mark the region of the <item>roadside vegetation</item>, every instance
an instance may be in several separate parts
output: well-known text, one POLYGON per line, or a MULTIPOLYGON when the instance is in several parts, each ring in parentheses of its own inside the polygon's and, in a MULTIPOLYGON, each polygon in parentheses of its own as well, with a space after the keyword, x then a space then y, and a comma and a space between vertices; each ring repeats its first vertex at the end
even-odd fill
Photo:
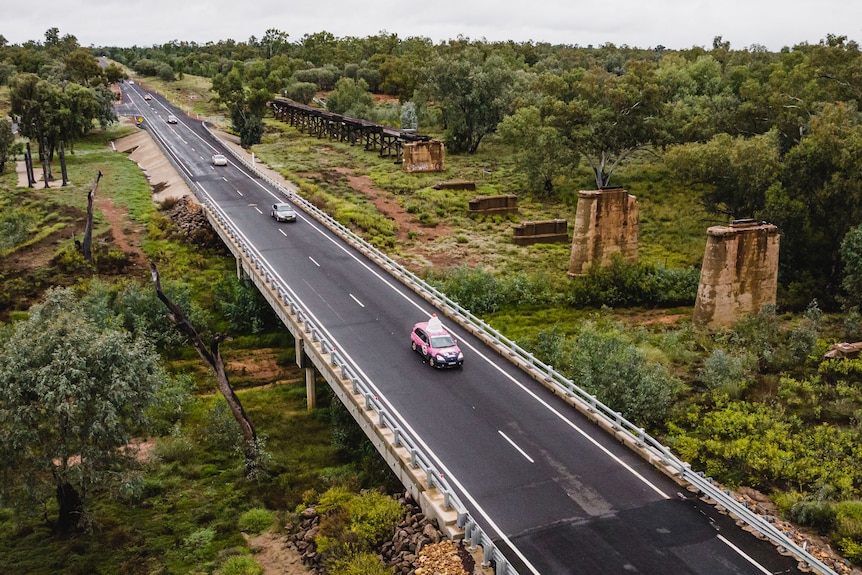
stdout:
MULTIPOLYGON (((670 445, 682 458, 729 488, 753 488, 769 496, 776 513, 826 538, 851 561, 862 565, 862 359, 823 359, 831 343, 861 340, 862 265, 859 82, 862 57, 855 42, 831 35, 817 46, 800 45, 773 55, 755 47, 735 51, 717 37, 712 47, 676 52, 607 47, 588 48, 453 41, 439 46, 386 34, 364 39, 337 39, 322 32, 288 43, 286 35, 272 29, 259 41, 101 49, 144 85, 196 114, 224 122, 263 161, 297 184, 301 195, 415 271, 541 359, 670 445), (776 222, 782 233, 779 302, 725 329, 696 328, 691 322, 707 228, 741 216, 776 222), (621 185, 640 200, 640 263, 616 262, 575 279, 567 276, 570 245, 514 246, 511 226, 526 220, 574 219, 578 190, 621 185), (420 132, 443 139, 447 146, 445 173, 407 174, 392 160, 347 144, 317 139, 266 116, 266 99, 288 95, 306 103, 334 102, 338 109, 398 127, 412 109, 420 132), (518 216, 470 218, 465 207, 474 195, 517 194, 518 216), (449 81, 457 77, 481 113, 470 115, 449 81), (475 181, 476 191, 436 189, 438 181, 475 181)), ((217 247, 202 249, 178 239, 169 217, 154 204, 140 170, 106 145, 133 128, 99 127, 96 114, 68 157, 72 186, 61 189, 20 188, 8 165, 0 180, 0 350, 15 358, 16 331, 38 314, 27 311, 55 288, 67 287, 89 328, 119 329, 151 343, 161 356, 174 410, 154 400, 150 420, 127 433, 146 438, 148 456, 127 470, 129 481, 90 485, 85 532, 61 533, 55 521, 60 506, 41 492, 42 507, 33 508, 4 468, 0 561, 28 572, 130 572, 217 572, 250 552, 240 532, 285 523, 296 507, 316 503, 337 508, 338 527, 349 531, 365 504, 354 501, 362 488, 398 488, 336 400, 322 396, 319 409, 308 414, 290 340, 255 292, 232 279, 235 264, 217 247), (96 213, 96 265, 86 265, 73 243, 86 209, 86 192, 99 170, 104 174, 99 191, 125 210, 145 258, 157 264, 170 294, 206 334, 225 332, 235 337, 223 345, 239 396, 266 439, 269 477, 255 482, 244 481, 233 422, 194 352, 170 325, 149 284, 147 267, 115 247, 116 224, 96 213)), ((60 74, 23 57, 30 52, 73 55, 78 48, 51 30, 44 45, 0 47, 0 109, 16 112, 23 80, 13 74, 60 74)), ((346 543, 325 533, 317 543, 332 553, 330 567, 350 573, 346 543)), ((360 562, 386 525, 356 527, 364 538, 360 562)), ((374 500, 375 521, 392 520, 386 503, 374 500)))

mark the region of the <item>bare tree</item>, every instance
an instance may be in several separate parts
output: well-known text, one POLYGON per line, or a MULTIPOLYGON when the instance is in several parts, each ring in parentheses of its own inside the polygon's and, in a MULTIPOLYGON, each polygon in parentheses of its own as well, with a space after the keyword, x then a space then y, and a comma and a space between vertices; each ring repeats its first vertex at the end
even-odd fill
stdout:
POLYGON ((93 264, 92 248, 93 208, 95 193, 103 172, 99 171, 96 179, 91 189, 88 194, 88 202, 86 222, 84 236, 82 244, 82 254, 86 261, 93 264))
POLYGON ((159 273, 155 264, 150 262, 151 272, 158 298, 167 306, 170 311, 169 317, 191 340, 199 355, 211 368, 216 378, 218 387, 228 404, 234 417, 239 425, 243 439, 245 458, 245 474, 248 479, 253 478, 260 470, 261 448, 253 425, 245 412, 239 399, 232 389, 225 368, 224 362, 219 350, 219 344, 228 337, 224 334, 215 334, 208 350, 198 333, 188 320, 182 310, 165 295, 161 287, 159 273))

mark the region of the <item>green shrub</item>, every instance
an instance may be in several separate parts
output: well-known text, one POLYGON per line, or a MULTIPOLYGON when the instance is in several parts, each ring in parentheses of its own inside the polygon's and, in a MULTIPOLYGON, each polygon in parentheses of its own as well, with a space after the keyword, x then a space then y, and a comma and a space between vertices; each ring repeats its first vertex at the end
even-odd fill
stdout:
POLYGON ((815 500, 803 499, 794 504, 790 510, 790 516, 792 520, 800 525, 813 527, 819 534, 824 535, 830 532, 835 524, 836 514, 832 504, 828 501, 816 499, 815 500))
POLYGON ((501 280, 489 273, 483 270, 466 266, 461 266, 455 269, 428 277, 429 283, 444 292, 447 296, 456 301, 462 306, 476 314, 492 313, 498 311, 506 302, 505 295, 501 287, 501 280))
POLYGON ((24 242, 30 236, 31 230, 38 220, 38 216, 31 210, 24 208, 9 206, 5 206, 0 213, 0 253, 4 252, 24 242))
POLYGON ((212 544, 216 537, 216 530, 210 527, 207 527, 194 532, 184 539, 182 546, 188 560, 193 561, 199 561, 211 558, 213 552, 212 548, 212 544))
POLYGON ((815 347, 820 331, 822 315, 816 301, 811 302, 800 320, 790 327, 785 327, 778 316, 774 305, 764 306, 758 313, 742 318, 734 324, 731 342, 747 352, 755 355, 762 372, 778 372, 804 363, 815 347))
POLYGON ((856 564, 862 563, 862 544, 855 540, 848 538, 844 538, 837 541, 838 547, 844 557, 852 562, 856 564))
POLYGON ((186 374, 181 374, 170 378, 158 389, 156 402, 148 410, 151 425, 150 432, 156 435, 162 435, 170 432, 187 413, 189 408, 194 400, 195 383, 193 378, 186 374))
POLYGON ((862 501, 855 500, 838 502, 834 506, 834 517, 832 538, 837 541, 840 549, 845 557, 857 563, 862 561, 862 501))
POLYGON ((316 543, 319 552, 330 562, 350 557, 357 553, 370 551, 376 545, 392 534, 393 529, 404 513, 400 504, 392 498, 377 491, 364 491, 359 494, 351 493, 346 487, 335 487, 330 489, 321 496, 317 509, 322 515, 316 543))
POLYGON ((376 491, 363 491, 360 495, 352 498, 347 504, 347 508, 351 522, 350 531, 358 536, 360 545, 364 548, 369 548, 380 543, 391 534, 395 526, 403 514, 403 510, 400 504, 390 497, 376 491))
POLYGON ((623 260, 621 256, 614 256, 610 266, 604 267, 597 263, 591 266, 585 275, 573 278, 566 296, 568 305, 572 307, 627 307, 640 305, 669 307, 681 305, 692 305, 696 297, 699 282, 700 270, 696 268, 675 269, 661 268, 646 264, 631 264, 623 260))
POLYGON ((272 525, 275 518, 272 512, 263 508, 253 508, 241 514, 238 523, 239 530, 255 535, 262 533, 269 529, 272 525))
POLYGON ((538 335, 524 344, 539 359, 570 379, 604 403, 638 425, 648 427, 661 425, 669 414, 681 389, 680 384, 662 365, 648 362, 643 352, 626 339, 622 327, 587 321, 582 324, 575 334, 568 336, 555 327, 538 335))
POLYGON ((329 489, 321 495, 316 507, 319 513, 324 514, 328 511, 333 509, 346 507, 348 503, 354 496, 347 488, 341 486, 337 486, 329 489))
POLYGON ((341 558, 327 563, 327 570, 330 575, 392 575, 395 569, 386 567, 377 554, 366 552, 361 552, 345 558, 341 558))
POLYGON ((227 559, 217 571, 217 575, 263 575, 265 571, 255 560, 251 555, 233 555, 227 559))
POLYGON ((731 354, 717 347, 704 362, 704 366, 700 373, 701 379, 708 389, 716 390, 731 397, 738 397, 744 387, 745 382, 753 363, 753 359, 745 354, 731 354))
POLYGON ((227 275, 214 284, 216 300, 220 310, 228 321, 231 333, 240 334, 256 334, 279 325, 278 318, 268 303, 253 284, 240 281, 235 275, 227 275))
POLYGON ((183 464, 188 463, 195 457, 195 445, 191 440, 176 431, 171 436, 158 439, 154 448, 154 455, 164 462, 175 462, 183 464))

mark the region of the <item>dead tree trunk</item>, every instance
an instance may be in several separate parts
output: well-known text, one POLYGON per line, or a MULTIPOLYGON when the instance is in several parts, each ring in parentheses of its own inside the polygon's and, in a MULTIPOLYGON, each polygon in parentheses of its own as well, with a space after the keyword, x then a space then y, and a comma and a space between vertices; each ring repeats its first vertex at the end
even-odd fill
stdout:
POLYGON ((102 176, 101 170, 99 171, 96 179, 88 195, 88 202, 86 222, 82 247, 83 256, 87 262, 93 264, 92 247, 93 209, 95 192, 102 176))
POLYGON ((220 343, 227 338, 225 334, 216 334, 208 351, 200 336, 179 307, 174 304, 162 291, 159 274, 156 265, 151 263, 151 272, 158 298, 167 306, 170 311, 169 317, 182 331, 188 335, 201 358, 210 366, 216 378, 218 387, 228 404, 234 417, 239 425, 244 442, 245 464, 245 474, 247 478, 252 478, 259 470, 260 445, 253 425, 245 412, 239 399, 234 392, 230 384, 219 348, 220 343))

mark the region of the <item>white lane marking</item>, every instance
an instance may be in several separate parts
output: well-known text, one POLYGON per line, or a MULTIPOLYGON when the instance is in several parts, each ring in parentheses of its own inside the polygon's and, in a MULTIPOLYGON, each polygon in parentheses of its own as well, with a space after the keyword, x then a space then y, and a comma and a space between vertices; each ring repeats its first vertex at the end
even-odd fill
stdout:
POLYGON ((280 227, 278 231, 285 237, 287 237, 287 235, 280 227))
MULTIPOLYGON (((342 350, 340 351, 369 385, 377 392, 378 396, 392 411, 402 423, 439 465, 451 482, 468 498, 492 529, 496 531, 501 540, 505 541, 532 573, 539 575, 538 571, 509 539, 471 495, 420 437, 394 408, 371 380, 359 367, 350 356, 342 350)), ((573 422, 511 376, 471 345, 465 344, 476 354, 556 416, 602 451, 665 499, 671 498, 640 474, 601 445, 573 422)), ((313 228, 378 278, 387 286, 415 307, 430 317, 430 313, 383 277, 345 247, 309 221, 313 228)), ((301 300, 259 251, 255 249, 258 256, 265 262, 286 288, 327 335, 331 341, 336 341, 325 328, 304 305, 301 300)), ((719 538, 765 574, 771 573, 719 534, 719 538)), ((240 171, 267 193, 274 198, 281 197, 253 178, 241 168, 237 166, 240 171)), ((202 191, 215 203, 212 197, 199 182, 196 182, 202 191)), ((321 267, 313 258, 308 257, 316 266, 321 267)), ((202 142, 207 143, 197 133, 193 132, 202 142)), ((222 210, 224 216, 233 223, 232 219, 222 210)), ((253 245, 246 239, 249 245, 253 245)))
POLYGON ((227 178, 223 176, 223 178, 222 176, 223 181, 227 182, 227 178))
POLYGON ((756 567, 763 573, 767 575, 772 575, 772 571, 767 570, 754 559, 747 554, 734 544, 721 535, 717 535, 717 538, 723 542, 745 559, 750 563, 756 567))
MULTIPOLYGON (((439 458, 403 418, 350 356, 342 350, 341 352, 367 384, 376 391, 382 402, 388 405, 392 413, 396 414, 402 425, 410 432, 437 463, 449 479, 474 506, 478 512, 498 535, 502 541, 506 542, 532 573, 539 575, 538 571, 493 520, 442 462, 439 458)), ((507 379, 513 383, 571 428, 654 491, 664 499, 670 499, 669 495, 665 493, 618 457, 613 454, 560 412, 523 385, 471 345, 466 346, 507 379)), ((431 313, 403 292, 354 254, 345 246, 318 227, 313 220, 307 220, 312 227, 339 249, 352 258, 388 287, 398 294, 416 308, 430 317, 431 313)), ((298 302, 302 301, 260 252, 255 249, 259 258, 267 265, 298 302)), ((234 166, 251 181, 256 184, 273 198, 280 197, 249 174, 240 166, 234 166)), ((303 304, 301 304, 321 329, 334 342, 335 340, 328 331, 303 304)), ((215 201, 199 182, 195 183, 215 204, 215 201)), ((192 132, 204 143, 207 143, 199 134, 192 132)), ((249 245, 253 245, 244 234, 240 232, 249 245)), ((233 223, 232 219, 222 210, 223 215, 233 223)))
MULTIPOLYGON (((437 464, 439 468, 461 493, 469 500, 493 531, 497 533, 498 537, 508 545, 534 575, 542 575, 523 554, 521 550, 510 541, 508 537, 442 462, 436 454, 424 441, 394 407, 385 396, 349 354, 339 347, 339 352, 378 397, 397 418, 401 424, 416 440, 437 464)), ((328 330, 305 305, 302 300, 271 264, 240 229, 233 220, 215 201, 200 182, 194 182, 221 212, 224 218, 231 222, 239 234, 254 253, 268 268, 290 294, 315 325, 323 332, 328 340, 337 344, 337 341, 328 330)), ((411 301, 417 308, 422 309, 419 305, 411 301)), ((343 250, 349 254, 346 248, 339 246, 343 250)), ((383 280, 388 286, 393 287, 389 283, 383 280)), ((335 245, 340 245, 331 239, 335 245)), ((490 361, 484 356, 485 361, 490 361)))
MULTIPOLYGON (((670 495, 666 493, 636 470, 601 444, 584 430, 562 413, 542 399, 538 395, 505 371, 493 361, 472 345, 458 338, 459 342, 463 344, 507 379, 526 393, 542 406, 596 447, 664 499, 671 499, 670 495)), ((343 245, 325 233, 313 222, 309 220, 309 224, 325 238, 353 259, 381 281, 385 285, 400 295, 409 303, 430 317, 432 313, 425 309, 381 275, 343 245)), ((461 490, 466 494, 466 490, 455 480, 461 490)), ((452 477, 452 473, 447 473, 448 476, 452 477)), ((455 331, 446 327, 451 332, 455 331)))
POLYGON ((256 206, 254 206, 254 209, 259 212, 262 216, 263 214, 263 212, 256 206))
POLYGON ((350 297, 359 305, 363 308, 365 308, 364 304, 359 300, 352 294, 349 294, 350 297))
POLYGON ((314 258, 309 256, 309 258, 308 258, 312 263, 318 267, 320 267, 320 265, 314 258))
POLYGON ((534 463, 534 460, 526 454, 526 452, 522 449, 510 438, 502 431, 498 429, 498 433, 518 451, 525 458, 531 463, 534 463))
POLYGON ((242 197, 244 197, 244 195, 240 190, 236 190, 236 193, 242 197))

